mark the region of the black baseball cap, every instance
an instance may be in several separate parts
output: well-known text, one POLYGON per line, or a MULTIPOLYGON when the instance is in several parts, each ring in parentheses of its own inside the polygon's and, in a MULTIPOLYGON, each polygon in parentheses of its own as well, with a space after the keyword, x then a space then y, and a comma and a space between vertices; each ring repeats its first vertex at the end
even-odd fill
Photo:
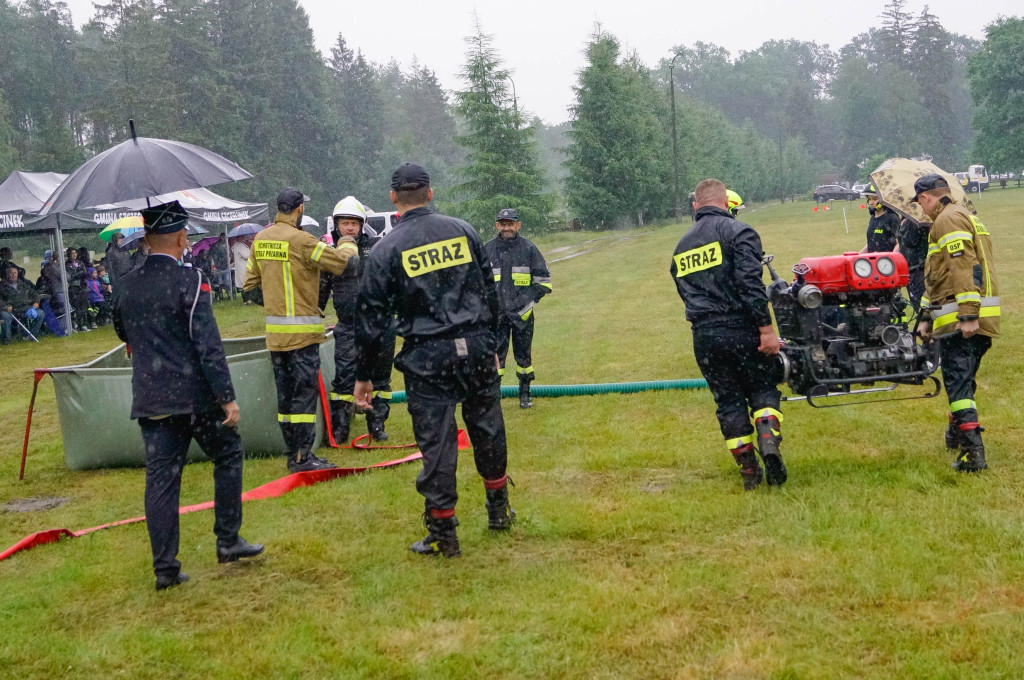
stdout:
POLYGON ((915 195, 910 201, 916 203, 920 194, 935 188, 949 188, 948 181, 939 174, 933 173, 922 176, 915 181, 914 188, 915 195))
POLYGON ((189 216, 177 200, 171 202, 150 207, 141 211, 144 227, 147 233, 158 234, 171 234, 186 228, 189 216))
POLYGON ((415 163, 405 163, 397 168, 394 172, 391 179, 391 189, 398 191, 409 191, 430 186, 430 177, 423 167, 415 163))
POLYGON ((305 195, 300 191, 293 187, 287 187, 280 192, 277 199, 277 207, 278 211, 287 213, 291 212, 304 203, 310 201, 309 196, 305 195))
POLYGON ((510 208, 500 209, 497 215, 496 221, 507 220, 515 222, 521 221, 517 210, 510 208))

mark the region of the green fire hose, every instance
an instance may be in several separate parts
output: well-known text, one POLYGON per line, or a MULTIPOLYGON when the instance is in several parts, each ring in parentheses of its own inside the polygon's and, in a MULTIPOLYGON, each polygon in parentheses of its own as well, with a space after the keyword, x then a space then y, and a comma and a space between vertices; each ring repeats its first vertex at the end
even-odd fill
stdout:
MULTIPOLYGON (((706 389, 708 384, 702 379, 679 379, 675 380, 646 381, 619 383, 608 383, 569 385, 536 385, 531 387, 531 396, 540 397, 585 396, 616 393, 625 394, 649 391, 706 389)), ((501 388, 501 398, 512 398, 518 396, 518 385, 506 385, 501 388)), ((397 391, 392 394, 391 403, 402 403, 406 401, 406 391, 397 391)))

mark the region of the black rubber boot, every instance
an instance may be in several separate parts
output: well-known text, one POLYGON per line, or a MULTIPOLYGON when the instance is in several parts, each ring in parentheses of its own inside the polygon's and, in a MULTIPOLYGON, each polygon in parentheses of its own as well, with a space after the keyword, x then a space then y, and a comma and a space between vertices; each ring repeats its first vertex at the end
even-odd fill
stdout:
POLYGON ((289 456, 287 465, 289 472, 293 473, 337 468, 337 466, 326 459, 319 457, 307 450, 289 456))
POLYGON ((372 409, 366 413, 368 431, 374 441, 386 441, 389 437, 385 430, 385 424, 390 411, 390 401, 375 395, 371 402, 372 409))
POLYGON ((761 483, 763 479, 763 472, 757 457, 753 444, 749 443, 730 450, 737 464, 741 469, 740 471, 742 476, 744 489, 748 491, 756 489, 761 483))
POLYGON ((775 486, 781 486, 787 479, 787 470, 780 453, 780 446, 782 439, 779 420, 775 416, 758 417, 754 421, 759 451, 765 467, 765 478, 768 485, 775 486))
POLYGON ((952 452, 959 449, 961 441, 959 428, 954 421, 952 413, 949 413, 949 421, 944 435, 945 443, 947 450, 952 452))
POLYGON ((350 425, 354 407, 354 403, 338 400, 332 400, 330 405, 331 413, 331 422, 332 432, 335 442, 339 445, 347 445, 349 442, 350 425))
POLYGON ((414 543, 409 547, 411 551, 420 555, 433 556, 442 555, 447 558, 457 557, 461 555, 456 529, 459 521, 453 516, 440 518, 432 516, 435 511, 424 512, 424 522, 428 530, 428 535, 421 540, 414 543))
POLYGON ((968 473, 976 472, 987 469, 984 446, 982 440, 981 433, 984 429, 976 422, 959 424, 960 446, 960 452, 952 467, 957 471, 968 473))
POLYGON ((509 502, 508 487, 509 480, 506 479, 499 488, 486 488, 487 483, 485 480, 486 500, 485 506, 488 514, 488 529, 496 531, 507 531, 515 521, 516 517, 515 511, 511 509, 509 502))
POLYGON ((530 380, 520 380, 519 389, 520 409, 530 409, 533 405, 530 390, 530 380))

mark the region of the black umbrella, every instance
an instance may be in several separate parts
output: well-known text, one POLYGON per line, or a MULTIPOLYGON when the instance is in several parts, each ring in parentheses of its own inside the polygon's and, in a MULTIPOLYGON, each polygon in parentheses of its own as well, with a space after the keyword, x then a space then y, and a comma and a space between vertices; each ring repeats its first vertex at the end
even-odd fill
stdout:
POLYGON ((130 121, 132 138, 97 155, 79 167, 63 181, 49 198, 41 211, 42 215, 155 196, 181 190, 203 187, 252 178, 251 174, 235 163, 211 151, 191 144, 168 140, 136 137, 134 123, 130 121))

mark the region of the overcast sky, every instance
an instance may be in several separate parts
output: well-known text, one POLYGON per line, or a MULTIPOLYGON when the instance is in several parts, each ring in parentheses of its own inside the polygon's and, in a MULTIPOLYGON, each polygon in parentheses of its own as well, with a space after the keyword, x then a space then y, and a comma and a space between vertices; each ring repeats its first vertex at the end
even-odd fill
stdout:
MULTIPOLYGON (((483 0, 437 0, 414 3, 395 3, 376 0, 299 0, 308 13, 319 49, 326 55, 339 32, 371 61, 385 63, 394 58, 406 68, 414 59, 434 70, 445 88, 457 89, 462 85, 457 75, 465 58, 465 36, 473 31, 472 12, 476 9, 485 31, 493 36, 507 66, 511 69, 520 107, 553 124, 567 120, 577 72, 583 65, 583 48, 597 21, 650 66, 669 53, 674 45, 691 45, 700 40, 721 45, 733 53, 755 49, 766 40, 790 38, 827 44, 836 50, 877 21, 886 1, 838 2, 830 0, 734 0, 730 2, 675 2, 647 0, 525 0, 498 2, 483 0)), ((985 26, 1000 16, 1024 16, 1021 0, 984 0, 978 3, 961 0, 931 0, 927 5, 947 29, 982 40, 985 26)), ((79 26, 92 16, 92 0, 66 0, 79 26)), ((908 0, 907 9, 916 16, 926 4, 920 0, 908 0)), ((271 46, 274 36, 259 36, 271 46)))

